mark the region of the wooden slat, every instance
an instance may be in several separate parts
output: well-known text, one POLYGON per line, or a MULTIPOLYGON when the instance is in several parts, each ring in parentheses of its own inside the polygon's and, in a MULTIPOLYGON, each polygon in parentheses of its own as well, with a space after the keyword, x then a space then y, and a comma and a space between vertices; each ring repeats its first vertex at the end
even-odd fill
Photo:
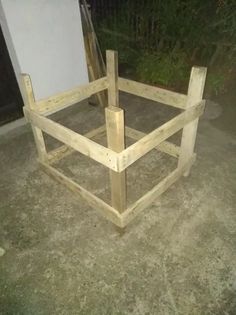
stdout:
MULTIPOLYGON (((48 153, 48 159, 50 164, 57 162, 63 158, 71 154, 76 151, 72 148, 67 146, 68 145, 63 145, 49 152, 48 153)), ((104 125, 101 126, 88 132, 89 133, 84 134, 85 137, 90 139, 98 135, 104 134, 106 130, 106 126, 104 125)))
POLYGON ((101 91, 105 90, 108 86, 107 77, 103 77, 88 84, 83 86, 80 86, 71 90, 50 97, 46 99, 40 100, 36 102, 36 107, 38 112, 41 113, 46 114, 50 114, 58 111, 88 98, 92 95, 101 91))
POLYGON ((89 205, 98 211, 102 215, 107 219, 114 223, 115 225, 120 226, 121 226, 121 217, 119 213, 119 212, 114 209, 109 205, 99 198, 88 191, 60 172, 53 167, 44 162, 40 161, 40 163, 46 173, 51 176, 59 182, 63 184, 73 192, 82 197, 87 201, 89 205))
MULTIPOLYGON (((156 147, 154 148, 157 149, 159 151, 166 153, 174 157, 178 157, 180 152, 180 147, 168 141, 164 141, 161 143, 156 147)), ((129 127, 125 127, 125 132, 126 136, 131 138, 135 140, 139 140, 148 134, 145 133, 129 127)))
POLYGON ((192 157, 186 164, 179 168, 177 168, 165 178, 151 190, 148 192, 142 197, 127 209, 122 215, 121 222, 122 220, 122 226, 125 226, 132 220, 143 210, 147 207, 158 197, 163 193, 174 183, 181 177, 186 170, 187 169, 194 163, 196 156, 197 155, 193 155, 192 157))
MULTIPOLYGON (((108 147, 109 148, 118 153, 125 149, 124 121, 124 111, 118 107, 110 106, 105 109, 107 137, 108 147)), ((121 213, 125 210, 126 206, 126 172, 124 171, 120 173, 115 172, 111 170, 110 171, 111 194, 112 206, 121 213)))
POLYGON ((204 104, 201 103, 185 111, 169 121, 163 125, 147 135, 126 149, 119 154, 119 164, 118 168, 120 172, 123 170, 154 148, 162 142, 171 136, 182 128, 191 121, 195 119, 200 116, 203 112, 204 108, 204 104))
POLYGON ((55 122, 32 111, 25 108, 25 111, 30 122, 48 134, 60 141, 64 143, 83 154, 86 156, 88 156, 98 162, 115 171, 118 171, 118 165, 117 161, 118 157, 118 154, 111 150, 102 146, 83 136, 78 134, 75 132, 55 122))
MULTIPOLYGON (((191 73, 189 84, 188 93, 187 109, 193 107, 197 103, 201 102, 203 94, 205 83, 207 69, 203 67, 193 67, 191 73)), ((183 128, 181 143, 181 149, 178 164, 179 168, 180 167, 185 164, 188 159, 193 155, 197 131, 198 121, 198 116, 196 119, 188 124, 183 128)), ((190 168, 186 171, 185 176, 188 176, 190 168)))
POLYGON ((118 86, 121 91, 133 94, 144 98, 158 102, 178 108, 183 109, 187 108, 186 107, 187 96, 186 95, 170 91, 160 88, 148 85, 131 80, 126 79, 119 77, 118 82, 118 86))

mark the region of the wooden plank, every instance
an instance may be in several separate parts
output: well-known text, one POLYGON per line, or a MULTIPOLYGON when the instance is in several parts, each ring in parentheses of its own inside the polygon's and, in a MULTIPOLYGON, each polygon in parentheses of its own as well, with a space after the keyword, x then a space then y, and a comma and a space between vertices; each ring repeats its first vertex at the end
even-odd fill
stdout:
MULTIPOLYGON (((166 153, 174 157, 178 157, 180 152, 180 147, 168 141, 163 141, 163 142, 158 145, 158 146, 153 149, 166 153)), ((145 133, 129 127, 125 127, 125 132, 126 136, 131 138, 135 140, 139 140, 148 134, 145 133)))
MULTIPOLYGON (((63 145, 49 152, 48 153, 48 159, 50 164, 57 162, 63 158, 71 154, 76 151, 72 148, 67 146, 68 145, 63 145)), ((84 136, 90 139, 98 135, 102 135, 106 130, 106 126, 104 125, 101 126, 88 132, 89 133, 84 134, 84 136)))
POLYGON ((111 150, 81 135, 80 135, 73 131, 47 118, 40 115, 35 112, 25 108, 25 112, 27 113, 27 117, 30 121, 33 124, 48 134, 60 141, 64 143, 83 154, 86 156, 88 156, 98 162, 115 171, 118 171, 118 165, 117 161, 118 157, 118 154, 111 150))
POLYGON ((90 97, 92 95, 101 91, 105 90, 108 86, 107 77, 104 77, 93 81, 86 85, 77 87, 73 89, 50 97, 46 99, 40 100, 36 102, 36 108, 39 113, 45 114, 49 114, 54 113, 60 110, 68 107, 76 103, 86 99, 90 97))
POLYGON ((119 154, 118 160, 119 160, 118 170, 121 171, 123 170, 154 148, 178 131, 191 121, 194 120, 202 114, 204 109, 204 105, 205 104, 201 103, 195 106, 194 106, 180 114, 166 123, 160 127, 156 129, 132 145, 127 148, 119 154))
POLYGON ((53 167, 44 162, 40 161, 40 163, 46 173, 51 176, 59 182, 63 184, 73 192, 80 196, 86 200, 90 206, 97 210, 102 215, 113 223, 118 226, 121 226, 121 217, 119 213, 119 212, 114 209, 109 205, 99 198, 88 191, 60 172, 53 167))
POLYGON ((143 210, 147 207, 158 197, 163 193, 181 177, 186 170, 187 169, 194 163, 196 156, 197 155, 193 155, 189 161, 184 165, 178 168, 177 168, 172 172, 158 184, 132 205, 122 214, 121 223, 123 227, 125 226, 132 220, 143 210))
MULTIPOLYGON (((106 122, 107 134, 108 148, 109 148, 118 153, 122 151, 125 147, 124 123, 124 112, 121 108, 110 106, 105 109, 106 122)), ((121 213, 125 210, 126 206, 126 176, 125 171, 118 173, 110 170, 111 195, 112 206, 121 213)))
POLYGON ((116 51, 108 50, 107 49, 106 54, 107 69, 108 89, 108 106, 112 106, 119 107, 119 103, 118 92, 119 94, 118 87, 118 55, 116 51))
MULTIPOLYGON (((36 107, 35 104, 35 100, 31 81, 30 76, 26 74, 22 74, 21 76, 23 84, 25 96, 24 98, 25 104, 25 108, 33 109, 36 107)), ((31 126, 35 142, 38 155, 40 160, 43 161, 47 160, 47 154, 46 147, 42 131, 38 128, 31 124, 31 126)), ((24 115, 26 116, 25 113, 24 111, 24 115)))
MULTIPOLYGON (((202 101, 202 99, 205 83, 207 69, 203 67, 193 67, 191 73, 188 91, 188 99, 186 108, 188 110, 198 103, 202 101)), ((184 127, 182 134, 181 145, 181 150, 179 158, 178 165, 180 167, 185 164, 194 153, 194 149, 196 137, 198 122, 198 117, 195 117, 196 119, 192 121, 184 127)), ((188 175, 190 171, 190 168, 186 171, 185 176, 189 176, 188 175)))
POLYGON ((118 80, 118 84, 119 90, 123 91, 124 92, 129 93, 151 100, 175 107, 177 108, 184 109, 186 108, 187 97, 186 95, 170 91, 160 88, 141 83, 131 80, 126 79, 119 77, 118 80))

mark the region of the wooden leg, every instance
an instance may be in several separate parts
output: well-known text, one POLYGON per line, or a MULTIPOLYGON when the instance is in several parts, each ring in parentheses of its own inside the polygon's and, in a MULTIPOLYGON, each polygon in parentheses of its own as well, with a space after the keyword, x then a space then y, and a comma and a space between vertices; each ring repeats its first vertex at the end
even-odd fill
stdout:
MULTIPOLYGON (((200 102, 201 102, 203 94, 206 76, 207 69, 203 67, 193 67, 191 73, 188 91, 188 95, 187 108, 188 109, 193 106, 200 102)), ((187 163, 188 160, 193 156, 195 143, 198 124, 198 118, 193 121, 187 124, 183 129, 182 135, 181 144, 180 154, 178 162, 178 167, 180 168, 187 163)), ((184 176, 188 176, 190 171, 190 167, 185 171, 184 176)))
MULTIPOLYGON (((105 109, 107 134, 108 147, 114 151, 118 153, 122 151, 125 147, 124 128, 124 111, 118 107, 110 106, 105 109)), ((111 192, 112 206, 121 213, 126 209, 126 174, 125 170, 120 173, 111 170, 110 173, 111 188, 111 192)))
POLYGON ((39 128, 32 125, 32 129, 36 146, 39 158, 39 160, 44 161, 48 160, 47 159, 47 153, 44 139, 42 131, 39 128))

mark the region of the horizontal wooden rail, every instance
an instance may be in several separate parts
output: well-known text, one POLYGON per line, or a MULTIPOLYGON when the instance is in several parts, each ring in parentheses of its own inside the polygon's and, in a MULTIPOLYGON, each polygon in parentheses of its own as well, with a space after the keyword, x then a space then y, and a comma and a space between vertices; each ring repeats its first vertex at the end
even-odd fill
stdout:
POLYGON ((186 170, 187 169, 193 164, 196 158, 196 154, 194 154, 190 160, 184 165, 181 168, 177 168, 173 171, 159 183, 153 188, 138 200, 125 211, 122 215, 121 222, 122 220, 122 224, 123 228, 125 226, 132 220, 144 209, 148 206, 158 197, 163 193, 175 182, 181 177, 186 170))
POLYGON ((32 125, 37 127, 43 131, 48 134, 72 148, 85 155, 88 156, 98 162, 115 171, 119 171, 117 162, 118 158, 118 153, 115 152, 89 139, 84 136, 80 135, 73 131, 47 118, 40 115, 35 112, 24 107, 24 111, 25 115, 32 125))
MULTIPOLYGON (((64 144, 64 145, 61 146, 53 150, 52 150, 47 154, 47 158, 50 164, 52 164, 59 161, 60 160, 76 151, 72 148, 64 144)), ((92 130, 85 134, 83 136, 90 139, 96 136, 97 135, 102 135, 106 130, 106 126, 104 125, 92 130)))
POLYGON ((60 110, 68 107, 76 103, 86 99, 90 97, 92 95, 107 89, 108 85, 107 77, 104 77, 97 80, 91 82, 83 86, 80 86, 65 92, 49 97, 49 98, 37 101, 35 107, 38 112, 44 114, 50 114, 56 112, 60 110))
POLYGON ((39 161, 39 162, 43 168, 46 173, 51 176, 59 182, 67 186, 71 191, 84 198, 88 203, 88 204, 99 212, 107 219, 108 219, 116 225, 121 227, 121 216, 118 211, 117 211, 112 207, 99 198, 88 191, 72 180, 57 170, 53 167, 41 161, 39 161))
POLYGON ((150 151, 160 144, 162 142, 171 136, 184 127, 184 126, 198 117, 203 113, 205 102, 201 102, 199 105, 193 106, 189 109, 180 114, 166 123, 145 136, 141 139, 120 153, 119 154, 119 163, 118 167, 119 173, 125 169, 130 165, 150 151))
POLYGON ((148 85, 131 80, 126 79, 119 77, 118 82, 118 87, 121 91, 129 93, 151 100, 158 102, 178 108, 182 109, 186 109, 187 95, 174 92, 160 88, 148 85))
MULTIPOLYGON (((164 141, 161 143, 156 147, 153 149, 157 149, 157 150, 168 154, 174 157, 178 157, 180 152, 180 147, 168 141, 164 141)), ((131 138, 135 140, 139 140, 148 134, 145 133, 129 127, 125 127, 126 136, 131 138)))

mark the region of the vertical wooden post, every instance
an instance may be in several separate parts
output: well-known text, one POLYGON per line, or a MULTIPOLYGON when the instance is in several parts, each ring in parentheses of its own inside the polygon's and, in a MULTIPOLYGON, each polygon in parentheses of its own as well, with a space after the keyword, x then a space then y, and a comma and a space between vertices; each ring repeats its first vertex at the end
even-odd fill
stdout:
MULTIPOLYGON (((39 158, 41 161, 45 161, 47 158, 47 153, 44 139, 42 131, 37 127, 31 124, 32 129, 38 154, 39 158)), ((30 108, 31 109, 35 109, 35 100, 32 86, 31 81, 29 75, 23 73, 22 78, 22 79, 25 91, 25 96, 24 98, 25 102, 25 106, 30 108)))
MULTIPOLYGON (((207 68, 203 67, 193 67, 191 72, 189 84, 188 93, 187 110, 192 106, 196 105, 197 103, 201 102, 203 94, 205 83, 207 68)), ((186 125, 183 129, 181 143, 181 147, 180 154, 178 162, 178 167, 182 167, 192 156, 194 152, 194 149, 199 118, 198 118, 186 125)), ((184 176, 189 176, 190 169, 185 172, 184 176)))
MULTIPOLYGON (((108 147, 114 151, 118 153, 125 149, 125 134, 124 115, 124 111, 119 107, 118 92, 118 71, 117 56, 117 52, 111 51, 106 51, 107 61, 107 66, 108 88, 108 102, 109 106, 105 109, 106 123, 107 137, 108 147)), ((110 170, 111 194, 112 206, 121 213, 126 209, 126 171, 119 173, 110 170)))
POLYGON ((118 87, 118 55, 116 51, 107 50, 106 53, 106 60, 107 72, 108 86, 108 106, 112 106, 119 107, 118 87))

